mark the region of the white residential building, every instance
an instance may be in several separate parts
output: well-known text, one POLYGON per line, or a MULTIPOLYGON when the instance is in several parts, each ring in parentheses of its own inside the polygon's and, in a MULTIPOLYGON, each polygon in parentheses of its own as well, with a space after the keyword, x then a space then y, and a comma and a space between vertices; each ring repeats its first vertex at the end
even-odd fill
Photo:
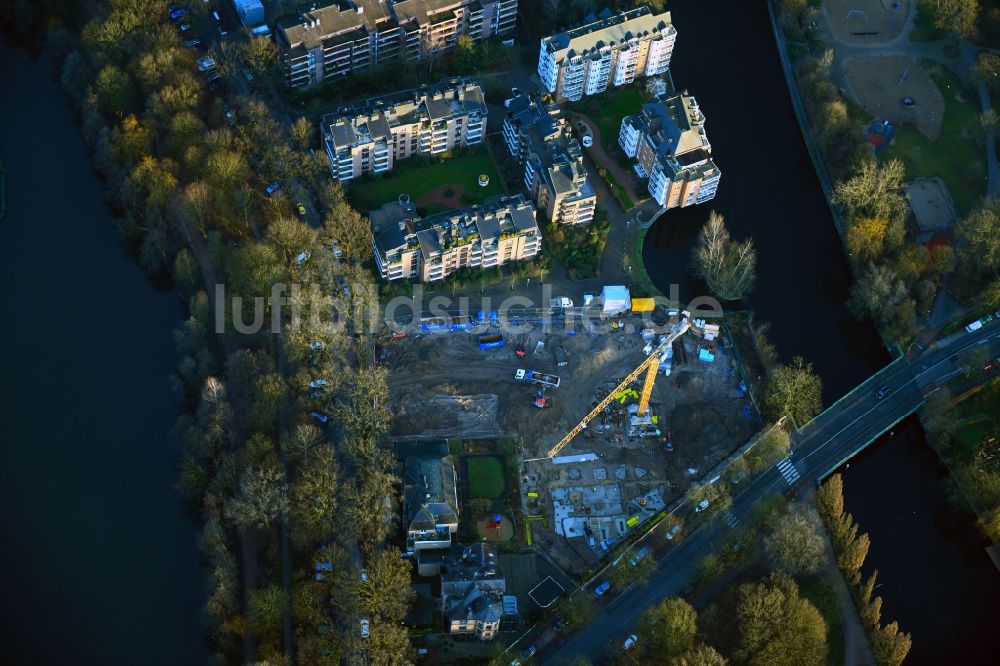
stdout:
POLYGON ((606 90, 609 84, 616 86, 625 85, 640 77, 660 75, 668 70, 677 32, 671 21, 670 13, 654 14, 646 4, 634 9, 615 14, 606 10, 598 17, 591 16, 586 24, 542 39, 539 56, 538 73, 544 88, 561 100, 578 101, 582 96, 597 94, 606 90))

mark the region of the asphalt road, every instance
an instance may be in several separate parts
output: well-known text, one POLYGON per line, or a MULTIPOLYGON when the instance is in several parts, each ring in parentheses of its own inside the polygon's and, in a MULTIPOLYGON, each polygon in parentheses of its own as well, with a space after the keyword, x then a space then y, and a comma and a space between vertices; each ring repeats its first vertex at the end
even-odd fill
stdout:
MULTIPOLYGON (((994 357, 1000 354, 1000 322, 993 321, 974 333, 962 332, 942 339, 925 349, 914 352, 892 363, 860 385, 799 431, 795 450, 788 460, 794 467, 794 471, 785 463, 758 476, 734 499, 727 524, 738 524, 750 519, 755 503, 765 496, 785 492, 805 478, 820 480, 872 441, 918 409, 927 395, 961 372, 955 361, 957 354, 976 345, 988 345, 994 357), (891 387, 892 392, 881 400, 874 394, 885 385, 891 387)), ((561 664, 581 655, 593 660, 620 649, 625 638, 632 633, 644 611, 664 598, 678 593, 688 584, 699 561, 712 550, 716 538, 727 526, 719 521, 714 525, 698 529, 661 558, 656 572, 646 585, 628 590, 611 599, 591 624, 567 638, 566 642, 549 652, 544 647, 535 657, 541 664, 561 664)), ((542 630, 521 639, 511 652, 513 656, 536 641, 542 630)), ((597 578, 589 587, 602 582, 597 578)))

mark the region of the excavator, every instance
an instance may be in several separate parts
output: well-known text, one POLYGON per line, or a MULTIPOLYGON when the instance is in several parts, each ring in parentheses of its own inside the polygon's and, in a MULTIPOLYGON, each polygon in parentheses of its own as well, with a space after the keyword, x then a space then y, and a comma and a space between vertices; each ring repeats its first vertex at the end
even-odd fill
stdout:
POLYGON ((526 353, 526 349, 529 344, 531 340, 530 336, 525 340, 519 341, 515 348, 515 353, 518 358, 524 358, 526 353))
POLYGON ((581 432, 587 428, 587 424, 598 415, 635 381, 645 373, 644 382, 639 398, 637 412, 638 416, 647 416, 649 409, 649 403, 659 367, 659 358, 672 344, 689 330, 692 325, 686 315, 679 324, 674 325, 670 333, 664 337, 658 346, 616 387, 602 400, 596 404, 590 412, 556 444, 547 453, 545 458, 553 458, 581 432))

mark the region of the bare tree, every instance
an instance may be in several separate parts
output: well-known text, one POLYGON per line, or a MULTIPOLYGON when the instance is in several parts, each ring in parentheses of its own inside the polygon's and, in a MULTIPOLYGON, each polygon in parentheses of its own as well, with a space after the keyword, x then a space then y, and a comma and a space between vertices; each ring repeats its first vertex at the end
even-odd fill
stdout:
POLYGON ((702 229, 694 256, 696 274, 704 279, 713 293, 724 300, 739 300, 752 288, 756 278, 756 252, 751 239, 741 243, 733 241, 725 225, 724 217, 713 210, 708 221, 702 229))

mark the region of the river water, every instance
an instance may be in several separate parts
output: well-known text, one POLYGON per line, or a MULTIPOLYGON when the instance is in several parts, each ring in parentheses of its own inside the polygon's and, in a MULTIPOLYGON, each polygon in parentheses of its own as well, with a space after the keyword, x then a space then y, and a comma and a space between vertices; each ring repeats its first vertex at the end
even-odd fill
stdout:
MULTIPOLYGON (((851 283, 850 270, 792 109, 764 2, 726 2, 706 14, 706 4, 695 0, 677 0, 668 4, 679 33, 671 67, 675 84, 696 96, 707 119, 706 128, 723 175, 717 198, 709 205, 666 213, 649 231, 643 253, 647 271, 663 291, 672 283, 680 284, 683 299, 704 293, 704 286, 689 277, 690 255, 697 232, 712 208, 724 214, 734 238, 753 237, 758 251, 758 280, 749 302, 757 322, 770 322, 770 336, 784 359, 802 354, 824 380, 824 401, 828 405, 890 360, 873 327, 853 321, 844 306, 851 283)), ((952 510, 945 498, 944 474, 915 419, 909 419, 854 460, 844 471, 846 506, 873 540, 866 567, 879 569, 884 618, 895 619, 914 636, 908 664, 952 663, 958 654, 962 663, 999 663, 1000 654, 1000 575, 990 562, 969 512, 952 510)))
POLYGON ((202 664, 207 655, 199 619, 203 579, 197 555, 195 526, 184 516, 173 487, 178 454, 168 435, 177 414, 167 379, 176 361, 170 334, 184 314, 176 293, 158 293, 124 250, 102 198, 102 185, 92 171, 78 127, 46 61, 31 61, 21 52, 0 45, 0 150, 7 168, 8 211, 0 226, 0 375, 3 395, 0 434, 4 457, 0 472, 2 604, 0 662, 7 664, 202 664))

